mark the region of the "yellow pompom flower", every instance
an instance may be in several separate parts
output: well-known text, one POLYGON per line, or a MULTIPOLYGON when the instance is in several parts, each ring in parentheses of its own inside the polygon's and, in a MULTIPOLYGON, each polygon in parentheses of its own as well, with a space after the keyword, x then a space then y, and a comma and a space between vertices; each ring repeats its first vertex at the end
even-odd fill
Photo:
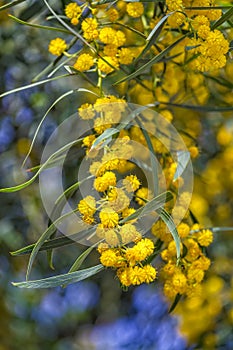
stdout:
POLYGON ((125 218, 129 216, 135 212, 136 210, 133 208, 126 208, 122 211, 121 216, 122 214, 122 218, 125 218))
POLYGON ((116 234, 115 230, 111 229, 105 229, 105 237, 104 235, 106 243, 110 244, 108 245, 111 246, 116 246, 120 244, 119 239, 117 233, 116 234))
POLYGON ((101 262, 103 266, 110 267, 117 267, 120 256, 119 257, 119 253, 112 249, 106 249, 108 250, 103 250, 100 257, 100 262, 101 262))
POLYGON ((151 192, 148 188, 144 187, 140 188, 136 193, 136 199, 135 197, 136 202, 140 205, 145 205, 148 200, 149 200, 151 196, 151 192))
POLYGON ((117 51, 118 49, 116 45, 110 44, 108 44, 104 46, 104 48, 103 52, 104 56, 116 57, 115 56, 117 55, 117 51))
POLYGON ((113 228, 118 225, 119 219, 119 215, 114 211, 110 208, 105 208, 99 213, 99 217, 104 228, 113 228))
POLYGON ((186 223, 182 223, 178 225, 177 230, 180 238, 185 238, 189 235, 190 229, 189 225, 186 224, 186 223))
POLYGON ((188 279, 189 280, 193 283, 198 282, 196 283, 200 283, 203 280, 204 276, 204 271, 200 269, 196 269, 190 268, 187 275, 188 279))
POLYGON ((98 192, 102 192, 106 191, 109 187, 109 186, 113 186, 113 188, 116 184, 116 176, 113 172, 109 171, 107 171, 103 176, 99 177, 96 178, 94 182, 94 187, 98 192))
POLYGON ((125 257, 128 262, 131 266, 135 265, 138 262, 140 262, 144 260, 153 253, 154 249, 154 245, 152 241, 149 239, 145 238, 145 239, 140 240, 136 245, 131 248, 127 248, 125 252, 125 257))
POLYGON ((119 13, 115 8, 111 7, 106 13, 108 18, 111 22, 113 22, 117 21, 117 20, 119 17, 119 13))
POLYGON ((93 119, 95 115, 95 111, 93 110, 93 106, 90 104, 86 103, 82 105, 81 106, 78 110, 79 115, 81 119, 87 120, 89 119, 93 119))
POLYGON ((83 33, 84 38, 90 41, 97 39, 99 34, 98 31, 97 26, 98 28, 98 23, 96 19, 94 18, 85 18, 87 19, 83 20, 81 27, 82 27, 83 33))
POLYGON ((197 240, 200 245, 206 247, 210 245, 213 241, 213 235, 212 231, 211 231, 207 229, 205 230, 201 230, 197 235, 197 240))
POLYGON ((96 210, 96 203, 95 198, 91 196, 87 196, 79 202, 78 207, 79 212, 85 216, 93 216, 96 210))
POLYGON ((132 268, 130 267, 128 267, 124 269, 118 269, 117 271, 117 275, 122 285, 126 286, 127 287, 131 285, 130 274, 131 274, 131 270, 132 268))
POLYGON ((126 10, 129 15, 130 16, 134 18, 136 18, 140 17, 143 13, 144 11, 144 7, 142 3, 140 2, 137 2, 133 3, 128 3, 126 7, 126 10))
POLYGON ((140 186, 140 182, 137 177, 136 175, 129 175, 128 177, 127 175, 123 181, 123 184, 125 187, 127 191, 128 192, 132 192, 136 191, 139 187, 140 186))
POLYGON ((131 64, 134 58, 134 54, 133 54, 132 50, 131 50, 128 48, 121 48, 123 49, 119 50, 118 55, 118 59, 120 64, 124 64, 126 65, 131 64))
POLYGON ((121 225, 120 233, 121 239, 123 244, 126 244, 136 240, 141 239, 141 234, 137 231, 135 226, 129 223, 127 223, 122 226, 121 225))
POLYGON ((188 147, 190 148, 188 149, 190 153, 191 158, 195 159, 199 155, 199 151, 197 147, 195 146, 190 146, 192 147, 188 147))
POLYGON ((83 139, 82 144, 85 148, 86 147, 90 148, 95 140, 95 135, 90 135, 88 136, 87 136, 83 139))
POLYGON ((176 271, 172 278, 172 285, 176 293, 178 293, 182 294, 186 291, 187 285, 187 279, 184 274, 178 271, 177 273, 176 271))
POLYGON ((98 69, 103 73, 108 74, 112 72, 119 67, 118 60, 114 57, 104 56, 102 60, 101 57, 98 61, 98 69))
POLYGON ((76 25, 78 24, 78 20, 81 15, 82 11, 80 7, 77 3, 73 2, 66 5, 65 9, 65 13, 67 17, 72 21, 70 22, 74 25, 76 25))
POLYGON ((113 43, 115 39, 116 34, 116 30, 115 30, 110 27, 105 27, 101 29, 99 33, 99 40, 105 44, 113 44, 113 43))
POLYGON ((94 64, 94 60, 92 56, 84 53, 79 56, 73 66, 75 69, 81 72, 83 72, 89 70, 94 64))
POLYGON ((60 38, 56 38, 56 39, 51 40, 49 44, 49 48, 48 49, 50 53, 56 56, 60 56, 67 48, 67 44, 66 44, 65 40, 64 40, 60 38))
POLYGON ((113 44, 117 46, 118 47, 123 46, 125 44, 126 38, 125 34, 121 31, 119 30, 117 31, 116 32, 116 33, 113 44))
POLYGON ((142 270, 143 282, 146 283, 150 283, 154 281, 156 279, 157 273, 156 269, 152 266, 148 264, 146 265, 142 268, 143 272, 142 270))

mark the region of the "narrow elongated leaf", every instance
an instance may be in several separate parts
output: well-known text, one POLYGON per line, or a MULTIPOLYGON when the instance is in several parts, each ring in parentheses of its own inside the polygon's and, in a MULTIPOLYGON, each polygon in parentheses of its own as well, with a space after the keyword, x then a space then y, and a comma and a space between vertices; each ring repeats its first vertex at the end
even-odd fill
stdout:
POLYGON ((22 166, 24 166, 31 152, 38 134, 39 131, 44 121, 48 114, 56 104, 62 100, 66 97, 74 93, 75 91, 76 90, 71 90, 67 92, 60 96, 58 97, 60 98, 56 99, 48 109, 42 118, 35 132, 29 149, 23 162, 22 166))
POLYGON ((182 296, 181 294, 177 294, 171 306, 170 307, 169 312, 170 314, 173 310, 174 312, 174 310, 179 302, 182 296))
POLYGON ((27 187, 33 183, 37 178, 42 171, 48 166, 53 159, 61 153, 65 151, 74 145, 80 142, 80 139, 73 141, 66 145, 62 147, 57 151, 50 156, 45 163, 41 165, 41 166, 34 176, 30 179, 27 181, 23 183, 12 187, 0 189, 0 193, 10 193, 18 191, 27 187))
POLYGON ((177 166, 176 171, 174 176, 173 181, 176 181, 182 174, 186 168, 190 160, 190 153, 187 151, 178 151, 177 154, 177 166))
POLYGON ((87 248, 75 261, 68 272, 69 273, 71 273, 78 270, 83 263, 87 257, 92 251, 94 248, 94 246, 90 246, 92 247, 87 248))
POLYGON ((139 60, 154 44, 159 36, 167 20, 174 12, 171 12, 162 18, 155 26, 150 33, 146 40, 147 42, 146 46, 145 47, 140 54, 135 60, 134 62, 139 60))
POLYGON ((100 149, 102 148, 112 140, 112 136, 119 132, 119 130, 115 128, 108 128, 99 136, 98 136, 94 142, 91 147, 91 150, 95 149, 99 145, 102 143, 102 145, 97 148, 100 149), (107 141, 107 143, 103 142, 106 141, 107 141))
POLYGON ((140 118, 136 118, 136 122, 137 122, 144 136, 148 147, 150 151, 150 157, 152 173, 153 179, 154 193, 158 193, 159 182, 158 179, 158 172, 156 159, 156 155, 149 135, 147 131, 142 125, 139 119, 140 118))
POLYGON ((176 247, 177 259, 177 263, 179 263, 180 255, 180 238, 178 233, 174 222, 170 214, 163 208, 162 209, 157 211, 159 212, 161 218, 164 222, 168 228, 175 242, 176 247))
POLYGON ((65 75, 58 76, 53 78, 47 79, 37 82, 27 85, 18 88, 12 89, 14 90, 7 91, 0 95, 0 98, 2 98, 11 94, 14 93, 21 91, 37 86, 45 84, 49 82, 57 80, 62 78, 69 77, 70 77, 70 74, 63 74, 65 75))
MULTIPOLYGON (((96 229, 95 227, 90 227, 92 228, 87 229, 71 235, 67 236, 60 237, 47 241, 43 244, 39 250, 40 251, 42 251, 56 248, 68 245, 77 243, 77 241, 81 240, 94 233, 96 229)), ((35 243, 22 248, 21 248, 16 251, 12 252, 11 253, 12 256, 17 256, 31 253, 35 245, 35 243)))
POLYGON ((233 6, 224 14, 215 22, 214 23, 211 27, 212 31, 213 30, 217 28, 222 24, 233 17, 233 6))
POLYGON ((53 233, 57 230, 57 226, 56 225, 64 219, 71 215, 76 211, 79 209, 76 209, 76 210, 69 212, 63 215, 53 222, 42 234, 34 246, 29 259, 26 275, 26 279, 28 279, 31 271, 32 265, 40 249, 44 242, 50 238, 53 233))
POLYGON ((148 62, 142 66, 134 72, 133 73, 128 75, 120 80, 114 83, 113 82, 113 86, 129 80, 133 79, 144 72, 144 71, 148 69, 154 64, 158 62, 169 52, 177 45, 182 41, 189 35, 187 34, 185 34, 177 40, 172 44, 165 49, 153 58, 148 62))
POLYGON ((120 221, 120 224, 130 221, 130 220, 138 218, 139 216, 141 217, 145 215, 150 214, 154 211, 159 211, 157 210, 164 206, 164 203, 169 201, 174 198, 171 192, 167 191, 157 196, 151 200, 147 202, 144 206, 138 209, 132 214, 125 218, 120 221))
POLYGON ((9 15, 9 17, 18 23, 32 27, 41 29, 55 31, 64 33, 69 34, 71 33, 67 30, 62 28, 46 26, 39 25, 32 23, 27 22, 20 19, 12 15, 9 15))
POLYGON ((65 274, 63 274, 38 280, 27 281, 23 282, 12 282, 13 286, 15 286, 21 288, 50 288, 75 283, 88 278, 98 273, 104 269, 103 265, 100 264, 89 268, 74 272, 65 274))
POLYGON ((14 6, 18 4, 27 1, 25 0, 13 0, 15 1, 11 1, 11 2, 1 6, 0 9, 0 11, 6 10, 6 9, 14 6))

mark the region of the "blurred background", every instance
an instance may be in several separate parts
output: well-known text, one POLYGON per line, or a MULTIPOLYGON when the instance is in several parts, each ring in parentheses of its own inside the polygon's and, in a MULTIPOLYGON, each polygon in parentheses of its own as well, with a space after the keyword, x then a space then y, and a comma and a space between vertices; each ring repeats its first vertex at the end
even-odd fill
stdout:
MULTIPOLYGON (((202 294, 197 297, 195 302, 187 300, 181 302, 172 314, 168 315, 169 306, 163 298, 160 286, 156 283, 150 286, 144 285, 131 289, 126 293, 121 290, 111 271, 99 274, 91 279, 62 288, 39 290, 26 290, 13 287, 11 282, 24 280, 28 256, 12 257, 10 252, 36 241, 48 221, 41 202, 38 186, 34 184, 22 191, 10 194, 0 194, 0 240, 1 244, 0 263, 1 292, 0 305, 0 350, 21 349, 26 348, 32 350, 43 349, 47 350, 80 349, 116 350, 125 349, 140 350, 233 349, 233 279, 232 264, 233 238, 231 230, 216 230, 214 243, 208 252, 213 263, 205 282, 202 294)), ((197 142, 201 151, 199 159, 195 161, 195 184, 192 207, 194 213, 202 223, 210 227, 233 226, 233 114, 216 112, 204 115, 197 112, 190 112, 193 122, 192 127, 185 124, 186 112, 175 111, 175 120, 177 127, 198 129, 199 136, 197 142)), ((75 77, 64 81, 60 80, 9 95, 0 100, 0 187, 12 186, 30 175, 20 168, 30 145, 30 142, 42 116, 53 102, 63 93, 80 83, 75 77)), ((43 35, 36 29, 21 25, 8 18, 7 14, 4 10, 0 15, 0 32, 1 36, 0 55, 0 93, 7 91, 30 83, 52 60, 47 49, 49 40, 53 38, 50 32, 43 31, 43 35)), ((81 97, 74 96, 65 99, 54 107, 46 119, 38 135, 28 167, 39 164, 41 153, 46 142, 54 130, 66 117, 75 112, 75 106, 81 102, 81 97)), ((85 247, 75 245, 57 249, 54 258, 56 269, 63 273, 85 247)), ((36 14, 41 8, 35 9, 39 2, 31 1, 30 6, 18 5, 12 13, 25 20, 38 18, 36 14)), ((40 253, 33 270, 33 279, 52 274, 47 262, 45 253, 40 253)), ((232 90, 218 86, 217 94, 233 102, 232 90)), ((233 63, 229 62, 226 69, 228 79, 233 76, 233 63)), ((95 264, 98 258, 94 253, 91 258, 95 264)))

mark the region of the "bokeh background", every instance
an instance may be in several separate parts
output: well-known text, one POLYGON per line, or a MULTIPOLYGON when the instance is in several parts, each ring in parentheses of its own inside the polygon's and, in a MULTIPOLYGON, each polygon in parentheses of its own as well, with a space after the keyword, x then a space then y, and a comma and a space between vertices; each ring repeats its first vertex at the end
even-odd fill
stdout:
MULTIPOLYGON (((24 290, 12 286, 11 281, 24 280, 28 256, 12 257, 10 252, 35 241, 47 223, 47 219, 41 203, 37 183, 20 192, 9 194, 0 194, 0 240, 1 244, 0 263, 0 316, 0 350, 23 349, 37 350, 42 348, 46 350, 81 349, 114 350, 127 349, 138 350, 233 349, 233 277, 232 266, 233 236, 231 230, 216 230, 214 242, 208 253, 213 262, 205 282, 203 291, 192 304, 187 300, 181 301, 173 313, 169 316, 168 311, 169 306, 162 295, 160 286, 156 283, 150 286, 144 285, 131 289, 126 293, 121 290, 111 271, 99 274, 91 279, 62 288, 43 290, 24 290)), ((186 119, 187 111, 174 110, 177 128, 199 129, 197 143, 200 150, 200 157, 195 162, 195 185, 192 206, 193 212, 204 225, 211 227, 233 226, 233 113, 222 113, 218 112, 206 114, 190 111, 189 116, 193 124, 189 126, 186 119)), ((65 82, 61 80, 5 96, 0 102, 0 187, 11 186, 29 175, 20 168, 34 133, 43 115, 51 104, 63 93, 82 82, 72 77, 65 82)), ((1 36, 0 55, 0 91, 4 92, 29 83, 52 61, 47 49, 51 34, 44 31, 42 36, 38 29, 23 26, 9 19, 5 11, 0 13, 0 32, 1 36)), ((29 166, 39 164, 41 152, 47 140, 58 124, 73 112, 76 105, 81 103, 81 96, 65 99, 54 107, 46 119, 38 135, 29 166)), ((77 244, 57 249, 55 255, 55 268, 61 272, 66 272, 67 267, 84 248, 77 244)), ((11 12, 25 20, 37 20, 44 10, 39 8, 35 12, 35 6, 40 6, 37 1, 30 1, 30 7, 20 4, 11 12)), ((33 278, 39 278, 53 273, 48 267, 45 253, 40 253, 33 270, 33 278)), ((233 102, 232 89, 212 85, 219 95, 233 102)), ((233 75, 233 63, 229 61, 226 70, 228 81, 233 75)), ((92 258, 95 263, 97 258, 94 253, 92 258)))

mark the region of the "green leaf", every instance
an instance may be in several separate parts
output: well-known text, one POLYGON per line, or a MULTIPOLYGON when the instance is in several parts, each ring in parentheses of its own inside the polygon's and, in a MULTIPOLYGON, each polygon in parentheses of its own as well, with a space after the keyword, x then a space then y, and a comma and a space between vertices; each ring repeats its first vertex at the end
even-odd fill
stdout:
POLYGON ((69 212, 63 215, 53 222, 42 234, 34 246, 29 259, 26 275, 26 279, 28 279, 31 271, 32 265, 40 249, 44 242, 50 238, 53 233, 57 230, 57 228, 56 224, 60 222, 65 218, 71 215, 79 209, 76 209, 76 210, 69 212))
POLYGON ((6 9, 14 6, 18 4, 27 1, 25 0, 13 0, 15 1, 11 1, 11 2, 1 6, 0 9, 0 11, 6 10, 6 9))
POLYGON ((23 168, 31 152, 35 142, 36 138, 41 127, 44 121, 48 114, 56 104, 62 100, 66 97, 76 92, 75 90, 70 90, 62 95, 51 104, 53 105, 51 105, 43 116, 33 136, 33 138, 29 149, 23 162, 22 166, 23 168))
POLYGON ((68 30, 60 28, 47 26, 37 25, 38 24, 29 23, 18 18, 12 15, 9 15, 9 17, 18 23, 32 27, 42 29, 54 31, 61 32, 68 34, 70 34, 70 32, 68 30))
POLYGON ((116 128, 108 128, 99 136, 98 136, 94 142, 91 147, 91 150, 95 149, 101 143, 102 143, 100 147, 97 148, 100 149, 102 148, 112 140, 112 136, 119 132, 120 131, 116 128))
POLYGON ((45 84, 49 82, 57 80, 63 78, 72 76, 69 74, 63 74, 65 75, 58 76, 53 78, 47 79, 37 82, 27 85, 21 87, 8 91, 7 91, 0 95, 0 98, 2 98, 11 94, 14 93, 21 91, 37 86, 45 84))
POLYGON ((178 151, 177 154, 177 166, 176 171, 174 176, 173 181, 175 181, 181 176, 188 164, 190 160, 190 153, 187 151, 178 151))
POLYGON ((147 42, 146 46, 145 47, 140 54, 135 60, 134 62, 135 62, 139 61, 142 56, 153 46, 161 32, 163 27, 165 24, 169 16, 170 16, 176 12, 172 12, 168 14, 161 19, 152 30, 146 40, 147 42))
POLYGON ((32 178, 27 181, 23 183, 12 187, 0 189, 0 193, 10 193, 18 191, 27 187, 34 182, 41 172, 49 165, 51 160, 61 153, 68 149, 74 145, 80 142, 80 139, 73 141, 66 145, 62 147, 57 151, 50 156, 45 163, 43 163, 37 172, 32 178))
POLYGON ((233 16, 233 5, 227 12, 220 17, 217 21, 212 24, 211 29, 213 30, 217 28, 222 24, 228 20, 233 16))
POLYGON ((153 184, 154 188, 153 191, 154 193, 158 193, 158 185, 159 187, 158 174, 157 163, 155 159, 156 159, 156 155, 149 135, 147 131, 142 125, 138 117, 137 116, 136 120, 144 136, 148 147, 150 151, 150 158, 152 171, 153 179, 153 184))
POLYGON ((120 80, 114 83, 113 82, 113 86, 132 79, 143 73, 143 72, 149 68, 154 64, 162 60, 163 57, 169 52, 178 44, 185 39, 188 35, 189 34, 185 34, 177 40, 172 44, 165 49, 153 58, 148 62, 142 66, 137 70, 131 74, 130 74, 126 76, 120 80))
POLYGON ((92 246, 90 247, 83 252, 75 261, 68 272, 69 273, 71 273, 78 270, 83 263, 87 257, 92 251, 94 248, 94 246, 92 246))
MULTIPOLYGON (((96 227, 91 227, 91 228, 84 230, 74 234, 68 236, 64 236, 49 240, 44 243, 43 244, 39 250, 40 251, 42 251, 56 248, 68 245, 77 243, 77 240, 80 240, 87 237, 87 235, 90 235, 95 232, 96 227)), ((12 256, 17 256, 21 255, 28 254, 32 251, 35 245, 35 243, 22 248, 21 248, 16 251, 12 252, 11 253, 12 256)))
POLYGON ((169 201, 174 198, 171 192, 167 191, 157 196, 151 200, 146 203, 145 205, 138 209, 132 214, 125 218, 120 221, 120 224, 125 223, 131 220, 138 218, 139 216, 143 216, 149 214, 150 214, 154 211, 158 211, 160 208, 164 206, 164 203, 169 201))
POLYGON ((171 306, 170 307, 169 312, 170 314, 173 310, 174 311, 175 308, 180 300, 182 296, 181 294, 177 294, 171 306))
POLYGON ((75 272, 64 274, 46 278, 44 279, 36 280, 21 282, 12 282, 13 286, 15 286, 21 288, 49 288, 54 287, 71 284, 71 283, 75 283, 88 278, 98 273, 104 269, 103 265, 100 264, 95 266, 75 272))
POLYGON ((177 263, 179 263, 180 255, 180 240, 179 235, 176 228, 175 224, 170 214, 163 208, 164 209, 158 210, 161 218, 164 222, 168 228, 175 242, 176 247, 177 259, 177 263))

